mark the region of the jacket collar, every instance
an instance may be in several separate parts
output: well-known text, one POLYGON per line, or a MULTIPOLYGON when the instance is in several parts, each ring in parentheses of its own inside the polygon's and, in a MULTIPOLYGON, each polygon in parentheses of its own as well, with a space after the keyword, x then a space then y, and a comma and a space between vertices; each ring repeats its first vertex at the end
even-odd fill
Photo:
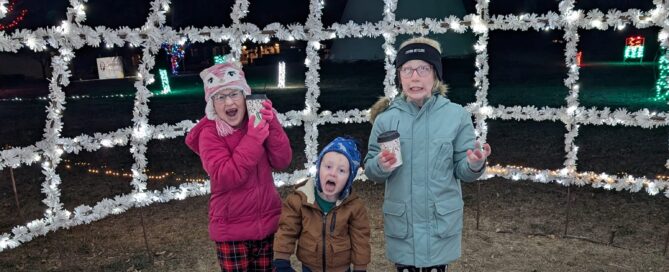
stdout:
POLYGON ((390 104, 388 109, 396 108, 402 111, 412 114, 417 114, 421 112, 421 111, 436 110, 450 103, 450 100, 437 92, 433 92, 433 93, 428 100, 424 103, 422 108, 418 108, 415 104, 407 101, 405 96, 402 94, 394 98, 390 104))
MULTIPOLYGON (((305 204, 312 206, 318 207, 315 198, 316 189, 313 178, 308 178, 305 182, 296 189, 296 191, 303 194, 306 199, 305 204)), ((335 203, 335 207, 336 207, 355 198, 353 191, 348 197, 342 200, 337 200, 335 203)))

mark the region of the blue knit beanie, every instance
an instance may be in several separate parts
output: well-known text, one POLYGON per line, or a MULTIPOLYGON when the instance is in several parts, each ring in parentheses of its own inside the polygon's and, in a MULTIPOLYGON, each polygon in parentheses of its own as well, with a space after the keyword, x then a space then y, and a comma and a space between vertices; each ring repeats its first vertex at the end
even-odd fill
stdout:
POLYGON ((318 192, 322 192, 319 173, 320 169, 321 161, 325 154, 331 152, 337 152, 345 156, 348 160, 350 172, 347 182, 340 194, 339 199, 342 200, 346 198, 350 194, 353 181, 357 174, 358 169, 360 165, 361 155, 357 147, 356 142, 354 139, 347 137, 338 137, 323 148, 319 155, 316 163, 317 171, 315 181, 316 179, 315 185, 318 192))

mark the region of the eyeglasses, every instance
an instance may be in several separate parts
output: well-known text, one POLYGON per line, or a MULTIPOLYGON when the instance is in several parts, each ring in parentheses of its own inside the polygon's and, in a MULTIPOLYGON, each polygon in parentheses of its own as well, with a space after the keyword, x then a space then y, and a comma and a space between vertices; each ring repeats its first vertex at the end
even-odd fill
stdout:
POLYGON ((398 69, 401 77, 408 78, 409 78, 413 75, 414 71, 416 71, 420 77, 425 77, 432 73, 432 67, 428 65, 423 65, 425 66, 420 66, 415 68, 407 67, 403 67, 398 69))
POLYGON ((239 101, 243 96, 241 91, 237 90, 234 91, 228 94, 218 93, 211 97, 216 102, 224 102, 226 98, 229 98, 233 101, 239 101))

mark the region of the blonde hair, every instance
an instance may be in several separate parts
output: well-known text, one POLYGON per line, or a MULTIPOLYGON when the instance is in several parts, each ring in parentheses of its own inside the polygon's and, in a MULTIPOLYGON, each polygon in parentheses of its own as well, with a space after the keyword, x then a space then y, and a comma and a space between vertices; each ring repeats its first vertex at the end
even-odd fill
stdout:
POLYGON ((448 89, 447 85, 442 82, 441 80, 437 79, 436 75, 436 71, 435 73, 435 82, 433 86, 433 92, 438 92, 442 95, 446 95, 448 89))
MULTIPOLYGON (((413 37, 403 42, 400 46, 398 51, 407 46, 411 44, 415 44, 419 43, 426 44, 436 49, 440 54, 442 53, 441 46, 439 42, 433 39, 425 37, 413 37)), ((447 91, 447 86, 442 81, 438 79, 436 70, 432 72, 435 80, 433 87, 433 91, 438 92, 443 95, 445 95, 447 91)))

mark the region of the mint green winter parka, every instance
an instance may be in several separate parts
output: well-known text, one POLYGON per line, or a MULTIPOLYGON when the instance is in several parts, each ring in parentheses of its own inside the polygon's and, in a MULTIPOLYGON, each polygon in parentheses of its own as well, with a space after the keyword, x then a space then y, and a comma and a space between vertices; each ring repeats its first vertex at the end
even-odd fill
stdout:
POLYGON ((400 95, 390 102, 381 100, 372 109, 372 117, 373 127, 369 138, 368 153, 365 158, 365 173, 368 178, 379 183, 385 183, 385 190, 383 206, 384 228, 387 258, 394 263, 424 267, 451 263, 460 257, 463 222, 463 202, 460 181, 474 181, 484 173, 483 168, 478 172, 471 171, 466 158, 466 151, 475 147, 475 135, 470 113, 461 106, 451 102, 441 93, 434 93, 420 109, 400 95), (389 173, 383 172, 378 163, 380 148, 376 138, 382 132, 395 129, 399 130, 403 164, 389 173))

